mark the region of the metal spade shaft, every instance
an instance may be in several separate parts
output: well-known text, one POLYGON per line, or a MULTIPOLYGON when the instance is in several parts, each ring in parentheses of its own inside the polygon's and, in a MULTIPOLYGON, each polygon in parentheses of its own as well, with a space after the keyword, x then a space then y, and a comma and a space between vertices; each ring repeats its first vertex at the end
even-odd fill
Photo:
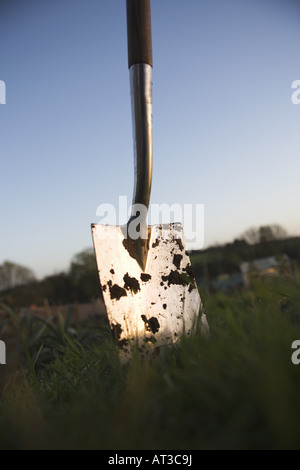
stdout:
POLYGON ((139 264, 142 270, 145 271, 149 248, 149 236, 146 218, 149 205, 152 180, 152 161, 153 155, 152 132, 152 54, 151 23, 150 0, 127 0, 127 26, 128 48, 128 63, 130 75, 131 104, 132 112, 135 178, 132 211, 128 224, 128 235, 133 247, 131 251, 139 264))

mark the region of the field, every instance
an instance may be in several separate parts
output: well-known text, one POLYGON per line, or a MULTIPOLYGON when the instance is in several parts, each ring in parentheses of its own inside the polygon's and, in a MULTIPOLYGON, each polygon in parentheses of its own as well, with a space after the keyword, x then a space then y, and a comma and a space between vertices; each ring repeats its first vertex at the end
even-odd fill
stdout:
POLYGON ((120 365, 114 342, 105 322, 82 324, 72 322, 72 313, 56 322, 36 320, 5 307, 9 320, 1 336, 7 343, 8 355, 7 366, 0 366, 0 449, 106 449, 110 450, 141 449, 172 450, 215 449, 300 449, 300 367, 291 362, 293 340, 300 339, 300 282, 292 278, 275 278, 252 284, 252 288, 230 293, 218 293, 202 297, 210 328, 210 337, 204 337, 198 332, 191 338, 182 338, 181 342, 160 352, 152 361, 146 361, 136 356, 128 366, 120 365))

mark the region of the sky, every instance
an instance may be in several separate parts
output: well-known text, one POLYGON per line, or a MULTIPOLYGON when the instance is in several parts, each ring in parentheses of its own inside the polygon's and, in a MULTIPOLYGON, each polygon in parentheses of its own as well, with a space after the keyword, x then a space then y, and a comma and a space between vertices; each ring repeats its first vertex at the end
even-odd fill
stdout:
MULTIPOLYGON (((300 235, 300 105, 292 103, 292 82, 300 79, 299 45, 300 41, 300 2, 296 0, 152 0, 153 84, 153 179, 151 204, 204 205, 203 231, 205 248, 214 244, 230 242, 249 228, 276 223, 282 225, 290 235, 300 235)), ((117 209, 120 195, 131 203, 134 179, 132 129, 126 31, 126 0, 0 0, 0 79, 6 84, 6 104, 0 104, 0 263, 8 260, 28 266, 40 277, 67 269, 73 255, 92 245, 90 224, 100 222, 97 207, 103 204, 113 204, 117 209)), ((188 248, 201 248, 199 241, 189 244, 188 248)))

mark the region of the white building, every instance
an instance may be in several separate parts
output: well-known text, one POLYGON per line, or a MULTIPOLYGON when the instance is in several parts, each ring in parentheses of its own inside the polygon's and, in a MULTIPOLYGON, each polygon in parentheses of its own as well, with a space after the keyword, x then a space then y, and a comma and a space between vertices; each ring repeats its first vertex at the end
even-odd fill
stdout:
POLYGON ((275 276, 279 275, 281 270, 285 268, 290 268, 290 260, 287 255, 283 254, 283 255, 269 257, 257 259, 253 261, 249 262, 241 262, 240 267, 245 285, 249 287, 250 281, 249 277, 251 274, 261 276, 275 276))

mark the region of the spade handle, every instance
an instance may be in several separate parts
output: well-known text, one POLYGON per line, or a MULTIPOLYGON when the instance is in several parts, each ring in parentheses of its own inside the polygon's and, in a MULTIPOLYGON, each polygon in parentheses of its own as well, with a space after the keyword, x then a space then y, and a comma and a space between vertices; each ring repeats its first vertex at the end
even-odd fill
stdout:
POLYGON ((151 25, 151 17, 150 0, 127 0, 127 27, 128 49, 128 64, 129 68, 133 65, 140 63, 147 64, 153 67, 152 48, 151 25))

